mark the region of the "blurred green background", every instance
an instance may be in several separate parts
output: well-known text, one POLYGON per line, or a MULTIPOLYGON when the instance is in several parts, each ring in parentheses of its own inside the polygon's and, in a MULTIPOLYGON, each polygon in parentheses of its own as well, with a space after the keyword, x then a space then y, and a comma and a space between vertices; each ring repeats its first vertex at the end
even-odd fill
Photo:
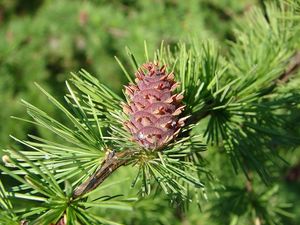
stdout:
MULTIPOLYGON (((34 82, 38 83, 60 100, 65 92, 64 80, 68 79, 70 72, 76 72, 82 68, 88 71, 114 90, 120 93, 125 80, 123 73, 113 56, 117 56, 127 66, 129 62, 125 47, 128 46, 138 59, 142 59, 144 52, 144 41, 147 41, 149 53, 158 48, 162 40, 172 46, 181 40, 188 42, 191 37, 214 40, 220 44, 225 54, 227 48, 226 41, 234 38, 232 31, 236 20, 240 19, 253 6, 261 6, 261 1, 257 0, 121 0, 92 0, 88 1, 78 0, 0 0, 0 122, 0 150, 16 145, 9 137, 10 133, 21 139, 26 138, 26 134, 31 133, 46 137, 50 135, 36 126, 10 119, 10 115, 25 118, 27 113, 21 103, 21 98, 49 112, 57 118, 61 117, 34 86, 34 82)), ((129 218, 124 215, 122 220, 128 224, 136 219, 136 224, 158 224, 167 224, 174 215, 168 208, 167 204, 159 199, 139 202, 141 210, 129 218)), ((296 154, 290 154, 291 166, 283 168, 279 185, 283 187, 280 196, 288 201, 296 203, 293 210, 296 214, 300 214, 299 203, 295 202, 300 191, 299 178, 300 165, 296 154)), ((189 224, 223 224, 222 219, 208 218, 210 214, 199 215, 197 209, 191 209, 189 213, 189 224)), ((285 223, 297 225, 297 217, 285 223)))
POLYGON ((190 36, 194 36, 223 42, 225 38, 231 38, 230 26, 235 17, 242 16, 243 12, 257 2, 250 0, 199 0, 190 0, 186 1, 174 0, 154 0, 93 0, 89 1, 75 0, 71 1, 63 0, 52 1, 48 0, 0 0, 0 103, 2 107, 0 113, 0 144, 2 148, 14 143, 7 135, 12 134, 22 138, 30 131, 38 132, 36 128, 9 118, 11 116, 25 116, 25 112, 20 103, 20 99, 24 99, 49 111, 53 110, 50 105, 44 103, 33 83, 37 82, 58 98, 64 95, 64 82, 69 76, 70 72, 76 72, 82 67, 97 77, 115 90, 120 92, 124 77, 114 58, 115 55, 126 64, 127 60, 125 48, 127 45, 138 58, 143 56, 144 49, 143 42, 147 41, 150 52, 159 47, 162 40, 171 45, 180 40, 187 41, 190 36))

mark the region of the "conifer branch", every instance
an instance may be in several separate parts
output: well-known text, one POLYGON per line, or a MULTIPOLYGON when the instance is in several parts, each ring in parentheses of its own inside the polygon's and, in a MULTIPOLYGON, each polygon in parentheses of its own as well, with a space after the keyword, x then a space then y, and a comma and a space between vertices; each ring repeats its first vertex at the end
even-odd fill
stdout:
MULTIPOLYGON (((211 199, 208 208, 212 206, 210 219, 222 218, 225 224, 238 224, 248 221, 255 225, 268 224, 280 224, 281 216, 290 217, 289 204, 275 200, 281 189, 277 183, 271 188, 259 184, 257 178, 269 183, 283 160, 278 149, 282 145, 297 144, 288 126, 298 118, 299 91, 292 78, 300 69, 300 50, 296 49, 299 24, 294 18, 294 6, 285 4, 263 4, 263 8, 255 7, 244 14, 241 10, 228 11, 228 7, 206 1, 202 4, 216 15, 230 21, 238 18, 235 37, 228 49, 219 49, 214 42, 198 43, 197 39, 190 43, 166 46, 162 45, 151 57, 145 44, 145 63, 141 70, 141 58, 128 51, 132 67, 131 71, 117 59, 129 82, 124 91, 125 96, 121 97, 83 69, 66 83, 68 91, 63 104, 45 90, 38 86, 63 117, 57 120, 48 113, 29 103, 23 102, 32 120, 18 119, 33 124, 46 131, 44 138, 30 134, 29 140, 13 139, 25 147, 19 151, 9 149, 5 150, 4 166, 0 164, 1 171, 21 183, 6 190, 0 180, 0 224, 13 224, 17 225, 115 224, 110 218, 110 209, 133 210, 128 202, 136 202, 137 198, 117 199, 123 195, 127 195, 118 178, 117 182, 101 184, 119 169, 129 165, 136 168, 131 187, 138 187, 140 196, 144 197, 154 193, 157 198, 144 198, 142 205, 134 205, 135 215, 131 218, 126 214, 126 224, 138 221, 148 222, 146 216, 156 219, 152 223, 170 224, 171 220, 164 215, 157 219, 154 211, 161 213, 163 208, 170 206, 163 203, 161 194, 165 194, 175 208, 171 216, 182 223, 194 223, 184 211, 191 204, 201 206, 201 199, 211 199), (10 198, 18 198, 33 202, 30 206, 14 208, 14 201, 10 203, 10 198), (240 182, 240 177, 227 173, 232 166, 238 176, 242 170, 248 180, 240 182), (104 218, 93 213, 97 207, 106 209, 104 218), (139 207, 142 213, 141 220, 137 220, 139 207), (218 195, 218 199, 209 196, 213 191, 218 195), (110 195, 119 188, 122 194, 110 195), (136 71, 137 80, 133 80, 132 71, 136 71), (101 190, 102 196, 94 192, 101 190), (230 54, 221 54, 225 51, 230 54)), ((117 30, 110 30, 114 37, 122 34, 117 30)), ((81 21, 86 15, 81 14, 81 21)), ((121 215, 119 221, 124 221, 121 215)))
MULTIPOLYGON (((73 198, 77 198, 95 189, 104 182, 104 180, 110 176, 120 167, 129 164, 135 152, 131 150, 126 150, 126 151, 115 153, 111 151, 108 154, 106 158, 102 163, 101 167, 91 176, 84 182, 75 189, 73 194, 73 198)), ((278 82, 283 83, 287 82, 291 75, 297 72, 300 68, 300 52, 298 51, 291 57, 290 62, 287 66, 284 73, 278 78, 278 82)), ((194 124, 198 122, 202 119, 209 115, 209 109, 213 107, 213 105, 207 106, 207 110, 203 111, 191 116, 186 122, 186 125, 194 124)), ((247 191, 252 191, 252 186, 251 181, 248 180, 246 185, 247 191)), ((187 133, 183 134, 179 137, 183 137, 187 135, 187 133)))
MULTIPOLYGON (((283 73, 279 76, 276 83, 278 84, 280 83, 284 83, 288 82, 288 81, 292 75, 299 71, 300 67, 300 51, 298 51, 289 59, 289 63, 288 63, 286 68, 283 73)), ((201 112, 195 114, 188 118, 186 122, 186 125, 194 124, 198 122, 202 119, 209 115, 209 109, 210 109, 215 106, 212 104, 206 107, 207 110, 201 110, 201 112)))
POLYGON ((134 153, 134 151, 130 150, 120 152, 116 153, 112 151, 110 151, 107 155, 106 159, 102 162, 102 164, 98 170, 84 182, 75 189, 73 194, 73 198, 77 198, 95 189, 96 188, 107 178, 115 171, 120 167, 127 164, 131 161, 132 156, 134 153))
POLYGON ((196 124, 197 123, 202 119, 209 115, 210 114, 210 110, 214 105, 212 104, 210 105, 207 107, 206 106, 206 110, 204 110, 193 115, 187 119, 186 125, 196 124))

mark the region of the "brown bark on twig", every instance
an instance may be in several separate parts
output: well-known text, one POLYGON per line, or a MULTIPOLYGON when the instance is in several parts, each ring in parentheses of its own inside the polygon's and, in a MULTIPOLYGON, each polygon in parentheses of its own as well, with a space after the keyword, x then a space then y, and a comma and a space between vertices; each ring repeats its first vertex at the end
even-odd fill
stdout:
POLYGON ((130 150, 125 151, 121 152, 111 154, 111 152, 108 156, 103 162, 101 166, 90 178, 80 185, 75 189, 73 194, 73 198, 77 198, 95 189, 96 188, 108 177, 116 170, 120 167, 129 163, 133 154, 134 154, 134 151, 130 150))
POLYGON ((285 83, 290 79, 291 75, 292 75, 297 72, 300 68, 300 51, 297 51, 291 58, 289 61, 289 63, 286 69, 279 77, 277 81, 277 83, 285 83))

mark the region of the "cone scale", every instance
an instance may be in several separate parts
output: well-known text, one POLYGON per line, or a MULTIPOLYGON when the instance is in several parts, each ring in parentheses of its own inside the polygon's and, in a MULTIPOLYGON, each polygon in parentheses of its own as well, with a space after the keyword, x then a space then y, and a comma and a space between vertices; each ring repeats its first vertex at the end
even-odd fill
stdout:
POLYGON ((182 103, 183 95, 180 93, 175 93, 178 83, 174 80, 174 76, 173 72, 169 73, 166 72, 166 66, 162 66, 160 67, 158 63, 149 62, 141 66, 135 74, 136 77, 135 84, 130 84, 125 87, 125 95, 127 95, 128 103, 123 105, 123 111, 129 115, 129 120, 125 122, 125 126, 133 136, 133 140, 145 149, 158 150, 165 146, 177 136, 186 118, 179 118, 185 106, 182 103))

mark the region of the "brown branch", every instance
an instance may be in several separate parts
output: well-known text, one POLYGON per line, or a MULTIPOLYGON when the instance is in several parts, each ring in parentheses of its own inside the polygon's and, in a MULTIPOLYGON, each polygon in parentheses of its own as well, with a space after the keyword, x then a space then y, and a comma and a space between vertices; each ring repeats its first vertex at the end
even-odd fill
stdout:
POLYGON ((297 51, 290 59, 286 69, 279 77, 277 81, 277 83, 285 83, 290 79, 291 75, 295 74, 300 68, 300 51, 297 51))
POLYGON ((186 124, 186 125, 195 124, 197 123, 204 118, 210 114, 210 111, 208 110, 204 110, 200 112, 195 115, 190 117, 190 118, 187 119, 186 124))
POLYGON ((73 197, 74 199, 79 197, 95 189, 96 188, 107 178, 115 171, 120 167, 127 164, 131 161, 132 156, 135 152, 131 150, 125 150, 127 151, 117 152, 119 153, 110 152, 106 158, 103 162, 100 168, 87 180, 80 185, 74 190, 73 197))

